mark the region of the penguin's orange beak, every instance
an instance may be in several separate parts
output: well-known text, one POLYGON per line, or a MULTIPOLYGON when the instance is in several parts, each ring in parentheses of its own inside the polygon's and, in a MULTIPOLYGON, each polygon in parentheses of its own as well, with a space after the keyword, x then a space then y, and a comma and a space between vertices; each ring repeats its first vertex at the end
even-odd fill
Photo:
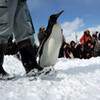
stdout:
POLYGON ((60 12, 61 13, 56 14, 56 18, 58 18, 64 11, 64 10, 60 12))

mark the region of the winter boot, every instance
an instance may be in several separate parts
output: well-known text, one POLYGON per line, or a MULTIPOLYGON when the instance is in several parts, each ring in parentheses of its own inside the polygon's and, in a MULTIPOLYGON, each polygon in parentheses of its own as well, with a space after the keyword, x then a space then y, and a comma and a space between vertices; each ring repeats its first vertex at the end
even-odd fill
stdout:
POLYGON ((27 40, 22 41, 18 43, 18 45, 21 56, 22 63, 26 71, 26 74, 29 74, 30 72, 34 72, 32 73, 37 72, 42 72, 43 70, 43 68, 37 64, 36 58, 35 58, 33 46, 32 47, 31 42, 28 38, 27 40))
POLYGON ((3 44, 1 44, 0 47, 0 80, 2 80, 11 79, 15 77, 11 76, 4 70, 2 65, 3 65, 4 56, 3 52, 4 52, 5 45, 3 44))

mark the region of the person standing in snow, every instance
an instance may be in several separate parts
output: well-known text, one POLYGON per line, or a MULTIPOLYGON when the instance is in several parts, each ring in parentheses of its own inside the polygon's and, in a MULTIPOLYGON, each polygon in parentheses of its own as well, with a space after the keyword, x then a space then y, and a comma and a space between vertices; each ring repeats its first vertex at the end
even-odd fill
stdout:
POLYGON ((46 36, 45 28, 42 26, 39 28, 38 38, 39 42, 39 47, 46 36))
POLYGON ((34 54, 33 45, 32 47, 31 39, 35 38, 33 36, 33 30, 31 26, 30 28, 29 22, 28 24, 26 15, 25 11, 25 8, 26 0, 0 0, 0 77, 2 78, 6 77, 5 76, 9 78, 10 76, 4 69, 3 67, 4 53, 6 46, 7 41, 10 35, 14 32, 16 39, 16 40, 20 54, 21 54, 21 59, 24 67, 26 71, 27 75, 31 72, 34 72, 34 69, 37 69, 38 72, 43 71, 43 68, 37 64, 34 54))
MULTIPOLYGON (((90 36, 90 32, 87 28, 86 30, 85 28, 83 36, 81 37, 80 42, 83 48, 83 51, 84 53, 85 47, 86 46, 88 41, 92 41, 90 42, 93 43, 93 40, 91 34, 90 36)), ((83 54, 83 55, 84 55, 85 54, 83 54)))
POLYGON ((83 36, 81 37, 80 42, 84 47, 88 41, 94 42, 93 41, 91 34, 90 36, 90 32, 87 28, 86 30, 85 28, 83 36))

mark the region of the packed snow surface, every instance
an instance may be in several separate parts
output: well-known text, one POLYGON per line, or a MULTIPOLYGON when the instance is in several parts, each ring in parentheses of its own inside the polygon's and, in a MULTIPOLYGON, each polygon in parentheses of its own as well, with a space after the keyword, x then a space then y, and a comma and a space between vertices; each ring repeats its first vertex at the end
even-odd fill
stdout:
POLYGON ((15 58, 12 56, 5 56, 4 65, 3 65, 6 71, 11 74, 15 74, 16 77, 18 77, 14 80, 4 81, 0 81, 0 100, 100 100, 100 57, 88 59, 87 60, 83 59, 72 59, 74 60, 69 59, 65 59, 63 58, 59 59, 54 67, 56 71, 57 72, 51 75, 39 78, 37 80, 29 81, 29 79, 25 77, 25 71, 20 61, 15 58))

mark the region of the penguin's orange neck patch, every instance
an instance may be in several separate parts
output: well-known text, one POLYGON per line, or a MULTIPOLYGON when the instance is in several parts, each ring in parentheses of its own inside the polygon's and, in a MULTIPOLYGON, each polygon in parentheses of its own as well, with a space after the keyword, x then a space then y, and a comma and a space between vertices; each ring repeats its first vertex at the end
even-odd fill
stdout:
POLYGON ((50 22, 50 17, 49 20, 50 22))

